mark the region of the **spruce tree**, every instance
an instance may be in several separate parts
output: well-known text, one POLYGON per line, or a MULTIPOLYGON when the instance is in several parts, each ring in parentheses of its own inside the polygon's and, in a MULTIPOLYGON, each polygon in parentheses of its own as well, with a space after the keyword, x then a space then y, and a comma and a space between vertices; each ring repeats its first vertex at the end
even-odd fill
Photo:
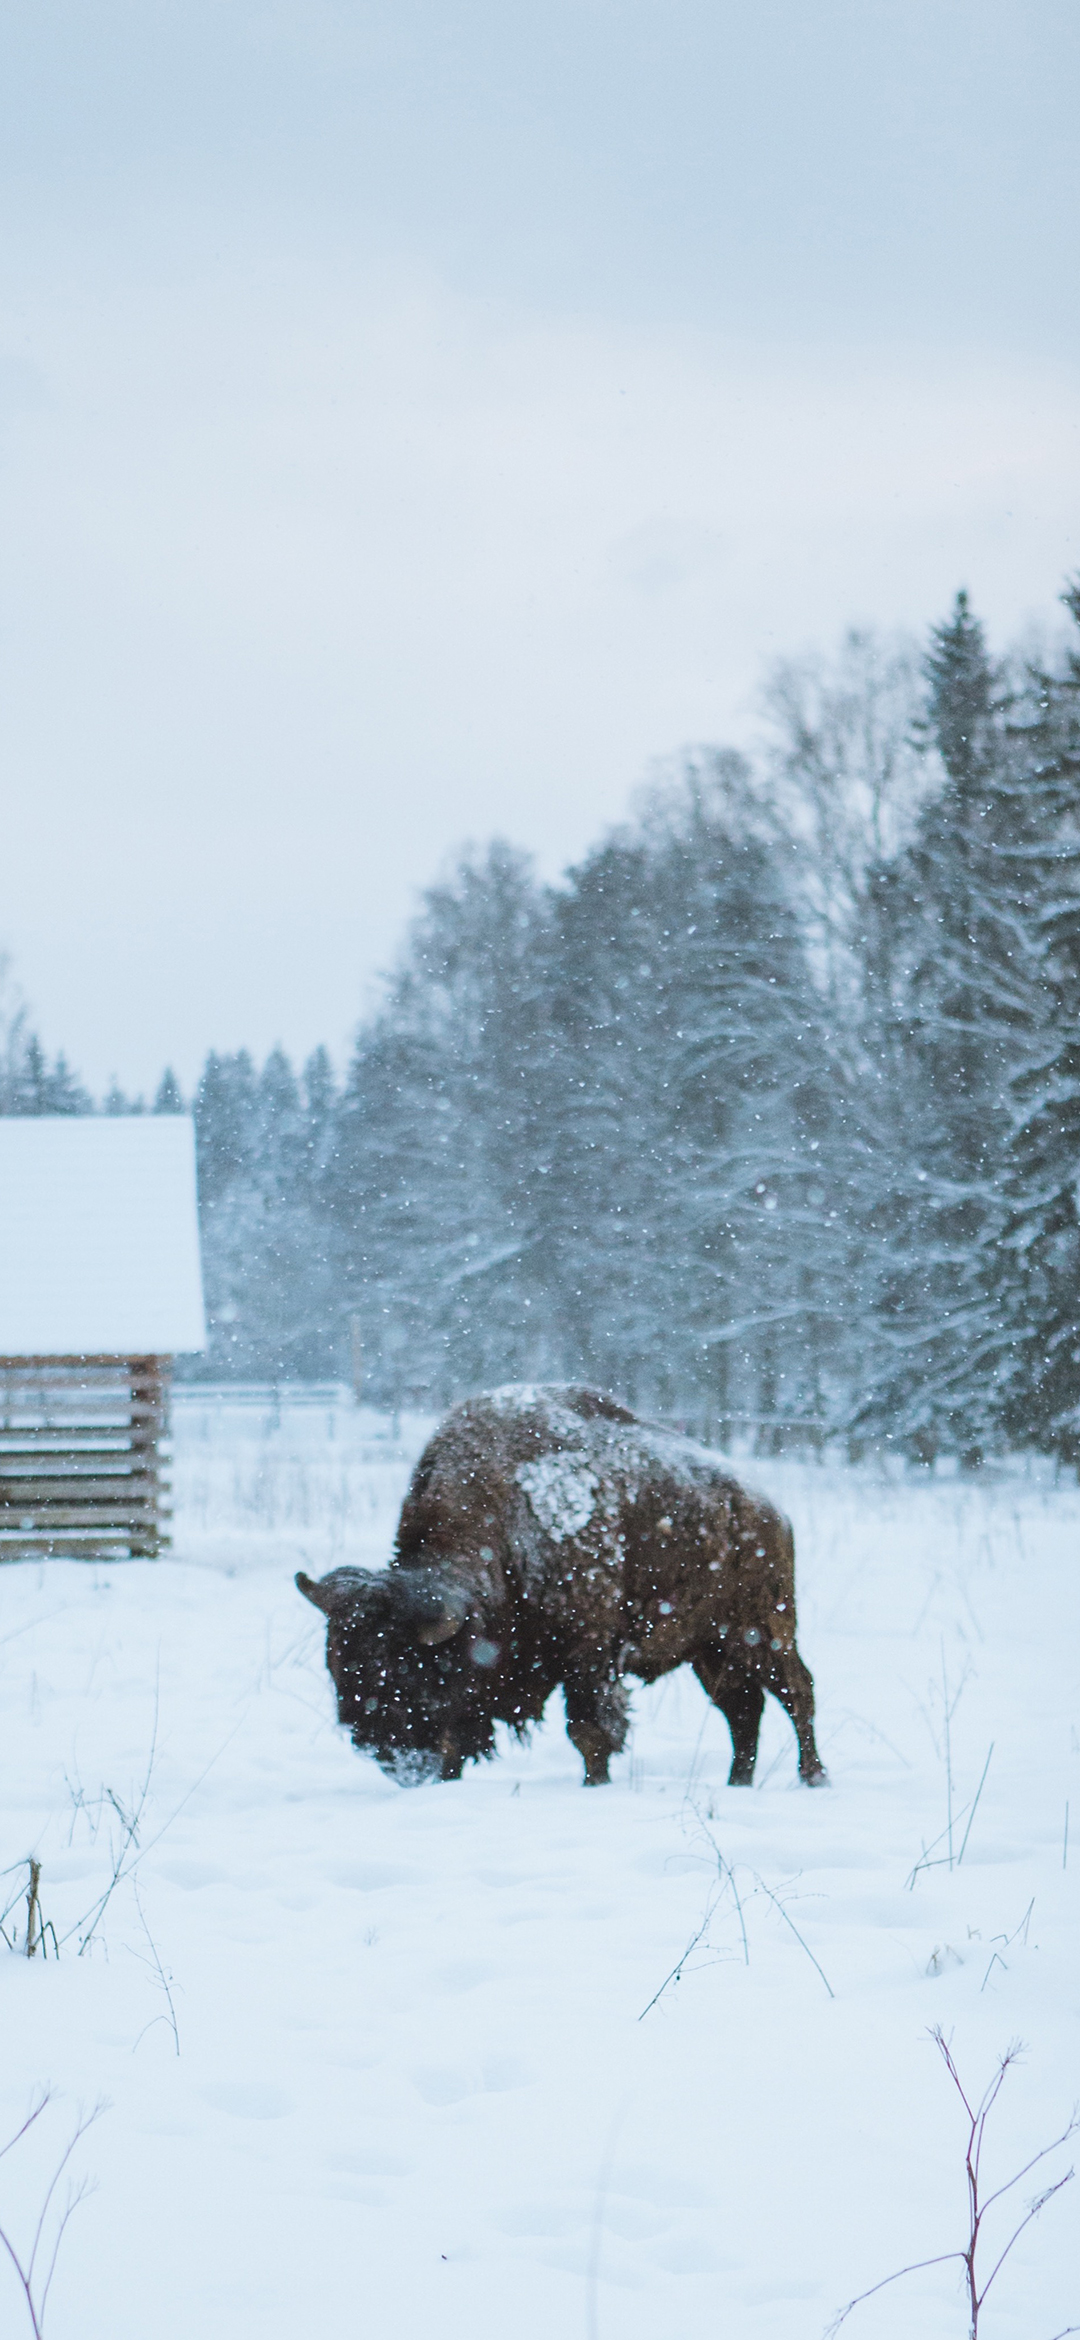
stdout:
POLYGON ((26 1046, 19 1086, 19 1103, 15 1109, 26 1113, 48 1115, 82 1115, 93 1111, 93 1099, 71 1069, 62 1050, 51 1064, 36 1037, 31 1037, 26 1046))
POLYGON ((156 1114, 182 1114, 185 1109, 183 1095, 178 1081, 170 1066, 166 1067, 154 1096, 152 1111, 156 1114))
POLYGON ((412 1393, 438 1403, 452 1392, 548 1368, 538 1302, 547 1288, 540 1215, 549 1130, 545 1107, 549 1022, 546 1004, 545 905, 525 857, 498 842, 482 857, 466 858, 450 882, 430 890, 414 923, 383 1009, 360 1033, 339 1109, 323 1189, 338 1227, 345 1295, 357 1318, 371 1387, 391 1404, 412 1393))
POLYGON ((316 1050, 299 1080, 284 1050, 275 1047, 258 1072, 248 1052, 208 1056, 195 1098, 202 1236, 210 1328, 210 1371, 262 1380, 309 1378, 347 1371, 347 1318, 335 1280, 336 1249, 321 1186, 334 1114, 334 1075, 326 1050, 316 1050))
POLYGON ((887 1136, 875 1226, 878 1254, 875 1306, 880 1355, 861 1418, 909 1453, 929 1460, 941 1447, 976 1461, 996 1434, 1000 1327, 994 1259, 1005 1217, 1005 1159, 1011 1120, 1011 1084, 1030 1029, 1037 991, 1029 949, 1030 848, 1038 807, 1010 725, 1009 698, 965 593, 958 593, 950 619, 933 630, 925 665, 926 701, 921 737, 936 759, 941 781, 920 812, 914 835, 890 872, 892 995, 883 1049, 906 1123, 887 1136))
MULTIPOLYGON (((1039 832, 1029 848, 1028 867, 1035 873, 1034 940, 1043 1004, 1026 1061, 1014 1076, 1015 1122, 1009 1153, 1008 1216, 999 1255, 999 1290, 1003 1317, 1001 1415, 1008 1436, 1080 1467, 1080 650, 1072 644, 1059 672, 1036 676, 1036 713, 1025 740, 1032 795, 1040 807, 1039 832)), ((1074 621, 1080 626, 1079 580, 1062 597, 1074 621)))
POLYGON ((193 1108, 196 1130, 200 1222, 209 1337, 207 1355, 201 1369, 226 1376, 247 1370, 247 1326, 245 1322, 244 1235, 246 1205, 254 1153, 255 1069, 250 1054, 244 1049, 232 1055, 210 1051, 196 1090, 193 1108))

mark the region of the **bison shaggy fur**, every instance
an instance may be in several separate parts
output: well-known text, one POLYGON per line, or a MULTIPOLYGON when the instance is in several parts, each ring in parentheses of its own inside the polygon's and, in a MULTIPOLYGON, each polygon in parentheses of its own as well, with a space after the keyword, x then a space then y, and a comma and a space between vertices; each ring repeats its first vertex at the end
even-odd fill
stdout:
POLYGON ((381 1572, 341 1566, 316 1583, 300 1572, 297 1586, 328 1618, 327 1659, 341 1719, 357 1745, 399 1779, 457 1778, 466 1760, 492 1754, 497 1721, 522 1732, 541 1717, 552 1690, 562 1684, 569 1736, 583 1759, 586 1785, 602 1784, 629 1727, 626 1675, 650 1683, 688 1662, 731 1728, 733 1785, 752 1780, 765 1692, 781 1702, 796 1729, 801 1779, 815 1785, 825 1778, 813 1737, 813 1681, 796 1648, 793 1538, 789 1523, 769 1502, 741 1487, 721 1458, 587 1388, 505 1388, 458 1405, 438 1428, 417 1463, 402 1511, 392 1561, 381 1572))

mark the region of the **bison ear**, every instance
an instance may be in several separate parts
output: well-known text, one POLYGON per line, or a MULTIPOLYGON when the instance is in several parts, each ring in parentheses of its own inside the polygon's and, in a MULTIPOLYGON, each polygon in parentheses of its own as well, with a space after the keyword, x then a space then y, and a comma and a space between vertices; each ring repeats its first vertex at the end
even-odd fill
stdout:
POLYGON ((468 1600, 461 1588, 441 1580, 431 1571, 403 1571, 397 1584, 405 1592, 408 1617, 418 1641, 425 1647, 437 1647, 453 1638, 464 1626, 468 1613, 468 1600))
POLYGON ((418 1638, 422 1645, 429 1647, 439 1646, 452 1638, 464 1625, 467 1612, 464 1606, 460 1609, 455 1606, 446 1605, 438 1617, 421 1624, 418 1630, 418 1638))

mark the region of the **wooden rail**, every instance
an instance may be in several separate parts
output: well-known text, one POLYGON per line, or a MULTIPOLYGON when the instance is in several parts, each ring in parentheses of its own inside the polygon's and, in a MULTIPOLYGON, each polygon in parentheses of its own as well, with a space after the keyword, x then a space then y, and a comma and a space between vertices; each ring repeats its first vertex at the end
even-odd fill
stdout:
POLYGON ((167 1432, 169 1359, 160 1357, 0 1358, 0 1561, 37 1556, 93 1558, 109 1556, 156 1557, 169 1546, 167 1492, 161 1444, 167 1432))

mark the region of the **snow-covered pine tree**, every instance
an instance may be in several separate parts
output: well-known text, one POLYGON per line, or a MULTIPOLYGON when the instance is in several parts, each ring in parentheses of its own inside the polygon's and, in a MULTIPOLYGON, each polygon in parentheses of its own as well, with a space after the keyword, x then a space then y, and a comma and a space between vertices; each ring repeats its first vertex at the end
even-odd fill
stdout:
POLYGON ((833 1427, 858 1424, 874 1386, 880 1339, 877 1305, 883 1260, 893 1258, 898 1168, 909 1152, 914 1117, 908 1095, 910 1072, 901 1034, 902 950, 899 868, 928 792, 928 772, 913 731, 925 699, 917 646, 906 637, 851 630, 834 657, 780 661, 766 687, 768 811, 786 862, 789 884, 815 983, 819 1070, 813 1083, 815 1171, 805 1190, 805 1248, 819 1292, 828 1295, 828 1313, 819 1320, 828 1367, 818 1381, 818 1399, 833 1427))
MULTIPOLYGON (((1023 739, 1030 794, 1040 816, 1025 859, 1033 876, 1033 943, 1043 1002, 1026 1059, 1013 1078, 1016 1119, 1009 1148, 1007 1194, 1009 1213, 999 1253, 1001 1419, 1008 1437, 1080 1467, 1080 649, 1072 643, 1059 670, 1034 677, 1035 716, 1023 739)), ((1079 579, 1061 597, 1080 627, 1079 579)))
POLYGON ((880 1156, 887 1168, 874 1219, 879 1257, 874 1306, 880 1349, 874 1381, 859 1416, 906 1452, 929 1459, 942 1447, 975 1462, 996 1433, 1000 1320, 993 1262, 1004 1219, 1004 1161, 1011 1119, 1010 1084, 1026 1043, 1037 995, 1029 948, 1029 849, 1038 807, 1009 719, 1009 698, 965 593, 958 593, 950 618, 933 631, 925 666, 924 746, 937 760, 941 783, 921 808, 914 835, 890 871, 892 1029, 881 1040, 907 1123, 880 1156))
POLYGON ((161 1078, 154 1096, 152 1110, 156 1114, 182 1114, 185 1109, 183 1096, 179 1082, 171 1067, 167 1067, 161 1078))
POLYGON ((72 1071, 62 1051, 51 1062, 30 1024, 26 1006, 14 981, 8 955, 0 949, 0 1115, 87 1114, 94 1111, 94 1099, 72 1071))
POLYGON ((318 1340, 319 1251, 305 1189, 307 1157, 304 1104, 299 1081, 287 1055, 279 1045, 268 1054, 256 1082, 253 1113, 251 1178, 243 1229, 243 1278, 249 1300, 243 1315, 249 1325, 249 1371, 275 1380, 314 1377, 325 1364, 325 1348, 318 1340))
POLYGON ((94 1110, 92 1097, 73 1072, 63 1051, 50 1061, 36 1036, 30 1035, 26 1041, 11 1089, 11 1101, 5 1109, 22 1114, 69 1115, 87 1114, 94 1110))
POLYGON ((283 1050, 276 1048, 258 1073, 248 1051, 208 1056, 194 1101, 198 1148, 200 1207, 211 1348, 203 1370, 254 1379, 302 1378, 346 1370, 347 1338, 345 1315, 334 1287, 334 1244, 321 1187, 331 1136, 334 1106, 332 1067, 324 1050, 315 1051, 300 1082, 283 1050))
POLYGON ((674 1263, 673 1206, 664 1141, 668 1071, 659 958, 665 948, 654 919, 648 860, 640 839, 625 833, 596 846, 554 894, 555 943, 552 954, 552 1063, 542 1205, 549 1279, 547 1302, 562 1372, 587 1378, 643 1403, 672 1404, 680 1319, 685 1280, 674 1263))
POLYGON ((197 1150, 199 1209, 209 1338, 206 1359, 183 1369, 187 1374, 208 1371, 217 1377, 243 1373, 247 1366, 247 1328, 242 1317, 245 1299, 244 1254, 245 1212, 253 1164, 256 1073, 248 1050, 228 1054, 209 1052, 193 1100, 197 1150))
POLYGON ((558 890, 555 1017, 561 1071, 552 1111, 551 1211, 558 1216, 562 1324, 574 1331, 575 1365, 658 1410, 703 1420, 807 1410, 816 1297, 810 1290, 823 1248, 806 1241, 807 1187, 817 1181, 812 1102, 817 1071, 816 1004, 784 863, 757 827, 742 758, 711 754, 689 759, 647 802, 641 818, 595 849, 558 890))
POLYGON ((339 1112, 324 1189, 339 1232, 346 1303, 357 1318, 366 1371, 381 1402, 396 1403, 411 1392, 438 1403, 462 1390, 545 1367, 537 1296, 546 1288, 536 1204, 546 1171, 545 1071, 550 1021, 544 997, 546 908, 525 856, 498 842, 483 856, 464 860, 451 881, 430 890, 408 936, 385 1006, 359 1033, 339 1112))
POLYGON ((383 1013, 361 1034, 340 1111, 328 1183, 372 1386, 386 1397, 413 1388, 440 1397, 517 1374, 584 1374, 665 1411, 711 1416, 797 1409, 806 1403, 806 1338, 826 1280, 829 1213, 816 1164, 814 997, 780 857, 741 823, 735 771, 721 758, 705 788, 688 781, 590 854, 563 884, 541 895, 522 860, 501 847, 428 896, 383 1013))

